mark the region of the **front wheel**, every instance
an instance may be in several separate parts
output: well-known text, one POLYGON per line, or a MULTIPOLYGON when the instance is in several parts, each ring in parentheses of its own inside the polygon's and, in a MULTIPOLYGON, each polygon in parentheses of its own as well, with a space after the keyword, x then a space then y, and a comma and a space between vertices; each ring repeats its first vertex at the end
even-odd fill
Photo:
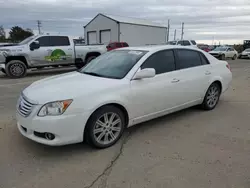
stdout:
POLYGON ((222 54, 221 56, 221 60, 225 60, 226 59, 225 54, 222 54))
POLYGON ((202 108, 205 110, 211 110, 215 108, 218 103, 220 96, 221 92, 221 88, 219 84, 215 82, 216 83, 212 83, 208 89, 205 96, 202 104, 202 108))
POLYGON ((11 78, 21 78, 25 76, 26 76, 27 72, 27 67, 23 61, 17 60, 13 60, 9 61, 6 65, 6 69, 5 69, 7 76, 9 76, 11 78))
POLYGON ((237 55, 234 55, 232 59, 232 60, 236 60, 237 59, 237 55))
POLYGON ((114 106, 104 106, 96 111, 90 118, 86 126, 85 133, 86 141, 92 146, 98 148, 105 148, 109 147, 113 145, 119 140, 123 133, 125 126, 125 120, 123 112, 118 108, 114 106))

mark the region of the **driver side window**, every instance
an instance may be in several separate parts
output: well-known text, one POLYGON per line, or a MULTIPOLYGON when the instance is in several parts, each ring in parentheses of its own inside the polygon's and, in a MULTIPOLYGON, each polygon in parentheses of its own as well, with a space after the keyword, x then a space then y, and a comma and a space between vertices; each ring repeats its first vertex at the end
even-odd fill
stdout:
POLYGON ((39 41, 40 48, 41 47, 46 47, 50 46, 49 36, 45 36, 41 37, 35 40, 38 41, 39 41))

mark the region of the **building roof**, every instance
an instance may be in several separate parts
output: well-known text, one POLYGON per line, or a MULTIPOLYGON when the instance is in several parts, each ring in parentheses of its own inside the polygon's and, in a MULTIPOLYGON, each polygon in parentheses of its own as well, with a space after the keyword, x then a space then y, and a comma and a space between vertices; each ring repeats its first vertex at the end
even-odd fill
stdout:
POLYGON ((162 25, 159 23, 154 22, 149 20, 136 18, 120 16, 115 15, 105 14, 100 13, 92 19, 89 23, 84 26, 85 27, 89 24, 99 15, 101 15, 108 18, 113 20, 117 22, 124 23, 126 23, 138 25, 151 26, 156 27, 167 28, 166 26, 162 25))

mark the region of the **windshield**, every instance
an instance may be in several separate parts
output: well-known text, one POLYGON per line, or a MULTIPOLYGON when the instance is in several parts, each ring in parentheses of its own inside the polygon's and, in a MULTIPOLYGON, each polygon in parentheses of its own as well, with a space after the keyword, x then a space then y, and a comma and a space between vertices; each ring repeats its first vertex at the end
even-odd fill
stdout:
POLYGON ((23 42, 18 43, 18 45, 24 45, 28 43, 35 38, 35 36, 31 36, 27 38, 22 41, 23 42))
POLYGON ((96 76, 109 78, 120 79, 126 76, 126 75, 131 69, 147 52, 148 51, 128 50, 117 50, 119 51, 114 51, 108 52, 100 56, 93 60, 85 67, 78 72, 91 75, 96 76))
POLYGON ((225 47, 218 47, 213 50, 214 51, 226 51, 228 49, 225 47))

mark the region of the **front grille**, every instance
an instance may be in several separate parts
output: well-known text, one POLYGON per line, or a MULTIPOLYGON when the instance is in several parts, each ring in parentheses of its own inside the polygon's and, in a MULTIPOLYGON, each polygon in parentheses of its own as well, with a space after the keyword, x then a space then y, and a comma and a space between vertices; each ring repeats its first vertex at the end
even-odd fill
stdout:
POLYGON ((25 98, 21 95, 19 101, 18 105, 17 109, 18 107, 18 112, 24 117, 28 117, 32 111, 33 108, 35 104, 34 104, 30 102, 25 98))

